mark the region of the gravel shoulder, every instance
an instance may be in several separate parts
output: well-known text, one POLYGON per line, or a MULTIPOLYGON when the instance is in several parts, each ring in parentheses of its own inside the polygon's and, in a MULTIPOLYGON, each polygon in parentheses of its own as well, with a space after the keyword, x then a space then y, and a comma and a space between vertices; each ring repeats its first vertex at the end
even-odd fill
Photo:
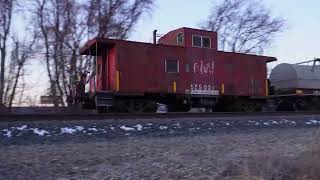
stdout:
POLYGON ((70 141, 55 143, 34 144, 22 145, 5 145, 0 146, 0 179, 96 179, 223 179, 235 172, 225 171, 233 165, 241 166, 255 154, 269 154, 273 153, 290 157, 293 157, 307 150, 311 144, 317 140, 319 131, 318 128, 294 127, 296 128, 277 128, 219 132, 213 133, 195 134, 159 137, 141 136, 131 136, 118 139, 100 139, 97 141, 74 142, 70 141))

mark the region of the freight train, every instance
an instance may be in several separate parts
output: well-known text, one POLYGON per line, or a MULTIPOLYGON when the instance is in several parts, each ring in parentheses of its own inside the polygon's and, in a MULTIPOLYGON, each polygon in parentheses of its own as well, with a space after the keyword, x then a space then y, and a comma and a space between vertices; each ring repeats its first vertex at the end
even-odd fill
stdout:
MULTIPOLYGON (((169 111, 188 111, 193 107, 200 107, 210 111, 258 111, 274 107, 279 110, 296 109, 306 109, 309 97, 313 100, 319 93, 314 94, 320 86, 316 82, 309 87, 305 86, 310 80, 300 80, 304 72, 299 65, 282 64, 277 67, 271 72, 270 81, 267 77, 267 63, 277 61, 275 57, 262 56, 238 53, 218 51, 217 33, 215 32, 183 27, 172 31, 164 35, 157 42, 154 30, 154 43, 146 43, 104 38, 96 38, 88 41, 80 51, 80 55, 91 56, 95 57, 95 65, 94 72, 82 74, 68 98, 68 105, 80 104, 84 108, 95 108, 100 112, 114 111, 119 112, 155 112, 159 104, 165 104, 169 111), (308 96, 308 98, 299 98, 303 96, 308 96), (312 95, 308 94, 311 89, 316 91, 310 91, 312 95)), ((309 73, 311 78, 315 77, 311 73, 318 71, 314 69, 309 73)))

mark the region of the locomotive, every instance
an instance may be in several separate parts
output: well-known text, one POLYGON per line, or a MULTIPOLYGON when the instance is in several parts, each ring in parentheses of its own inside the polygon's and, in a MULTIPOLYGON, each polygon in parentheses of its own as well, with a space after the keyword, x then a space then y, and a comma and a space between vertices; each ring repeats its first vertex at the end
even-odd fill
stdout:
MULTIPOLYGON (((165 104, 170 112, 179 111, 188 111, 193 107, 200 107, 208 111, 257 111, 262 110, 266 103, 271 104, 284 104, 289 100, 284 100, 275 94, 272 102, 269 98, 269 92, 272 88, 278 90, 277 76, 270 76, 274 84, 271 88, 267 77, 267 63, 277 61, 275 57, 262 56, 247 54, 218 51, 217 33, 215 32, 183 27, 172 31, 164 35, 157 42, 154 30, 154 43, 147 43, 105 38, 96 38, 88 41, 80 51, 81 55, 91 56, 95 57, 95 70, 88 76, 82 75, 77 83, 75 92, 68 97, 69 105, 81 104, 83 108, 95 108, 100 112, 114 111, 119 112, 155 112, 159 104, 165 104)), ((277 74, 277 68, 273 71, 277 74)))

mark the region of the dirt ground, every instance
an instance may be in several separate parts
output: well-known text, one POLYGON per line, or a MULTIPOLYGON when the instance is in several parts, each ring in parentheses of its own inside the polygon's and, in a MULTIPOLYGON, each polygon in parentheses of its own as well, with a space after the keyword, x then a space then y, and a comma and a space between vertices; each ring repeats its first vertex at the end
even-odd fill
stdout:
POLYGON ((111 140, 86 142, 82 143, 62 142, 49 144, 21 146, 4 146, 0 147, 0 179, 73 179, 178 179, 231 179, 240 172, 229 171, 231 166, 244 166, 247 160, 255 154, 267 154, 274 153, 289 157, 293 157, 307 150, 310 145, 314 142, 319 131, 317 128, 282 128, 280 129, 260 129, 253 131, 195 135, 191 136, 151 137, 130 137, 123 139, 115 139, 111 140))

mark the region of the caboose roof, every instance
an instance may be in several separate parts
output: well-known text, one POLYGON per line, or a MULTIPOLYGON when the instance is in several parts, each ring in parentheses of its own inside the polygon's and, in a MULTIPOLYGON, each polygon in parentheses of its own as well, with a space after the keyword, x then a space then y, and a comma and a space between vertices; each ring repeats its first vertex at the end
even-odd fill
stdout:
MULTIPOLYGON (((121 42, 122 43, 135 44, 133 43, 143 44, 147 46, 168 46, 178 48, 191 48, 189 47, 179 46, 175 45, 163 44, 157 44, 142 42, 115 39, 105 38, 101 38, 97 37, 95 38, 90 40, 86 42, 84 46, 80 49, 80 55, 90 55, 94 56, 95 55, 99 55, 99 52, 104 52, 106 48, 115 46, 117 44, 121 42)), ((241 55, 246 55, 259 57, 263 57, 267 58, 267 62, 271 62, 276 61, 278 60, 274 57, 265 56, 250 54, 239 53, 233 52, 217 51, 216 49, 217 52, 222 53, 229 53, 241 55)), ((183 27, 172 31, 180 30, 179 29, 184 29, 189 30, 196 31, 211 32, 204 30, 195 29, 191 28, 183 27)), ((212 32, 210 33, 215 33, 217 32, 212 32)), ((169 33, 172 32, 171 30, 169 33)))

